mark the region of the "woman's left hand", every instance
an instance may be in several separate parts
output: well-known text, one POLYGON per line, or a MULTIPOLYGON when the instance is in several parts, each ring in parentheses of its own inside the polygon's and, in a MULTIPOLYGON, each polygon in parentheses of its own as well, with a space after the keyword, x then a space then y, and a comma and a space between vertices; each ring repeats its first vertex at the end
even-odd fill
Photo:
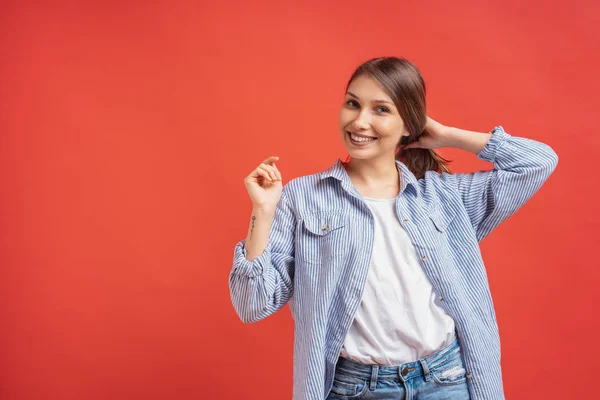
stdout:
POLYGON ((450 140, 450 134, 451 128, 443 125, 429 117, 427 117, 425 128, 418 140, 410 143, 404 147, 406 149, 415 148, 434 149, 449 146, 450 140))

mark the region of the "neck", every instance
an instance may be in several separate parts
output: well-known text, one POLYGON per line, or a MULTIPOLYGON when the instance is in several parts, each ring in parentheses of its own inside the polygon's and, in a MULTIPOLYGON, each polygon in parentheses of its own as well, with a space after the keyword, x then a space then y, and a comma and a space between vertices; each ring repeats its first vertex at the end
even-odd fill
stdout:
POLYGON ((388 185, 393 183, 397 184, 399 180, 399 172, 396 165, 395 158, 388 159, 388 158, 369 159, 365 160, 352 158, 345 166, 347 172, 349 176, 353 181, 357 181, 367 186, 375 186, 388 185))

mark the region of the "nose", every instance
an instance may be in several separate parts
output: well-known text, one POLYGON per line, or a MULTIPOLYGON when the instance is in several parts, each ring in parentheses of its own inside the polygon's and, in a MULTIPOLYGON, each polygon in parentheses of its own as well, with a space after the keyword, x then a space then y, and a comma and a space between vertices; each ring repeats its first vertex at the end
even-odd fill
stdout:
POLYGON ((370 122, 370 117, 368 113, 368 110, 364 109, 357 115, 355 120, 353 121, 353 125, 355 129, 358 129, 363 130, 368 129, 370 122))

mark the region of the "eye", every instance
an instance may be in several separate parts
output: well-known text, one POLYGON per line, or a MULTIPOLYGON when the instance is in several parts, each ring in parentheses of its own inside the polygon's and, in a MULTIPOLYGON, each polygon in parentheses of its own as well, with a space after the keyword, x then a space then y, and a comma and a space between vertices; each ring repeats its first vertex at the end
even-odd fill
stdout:
POLYGON ((378 107, 377 110, 383 110, 382 112, 390 113, 388 112, 390 112, 389 109, 385 108, 387 107, 380 106, 382 107, 378 107))
POLYGON ((345 102, 347 103, 346 104, 352 107, 355 105, 359 105, 353 100, 349 100, 345 102))

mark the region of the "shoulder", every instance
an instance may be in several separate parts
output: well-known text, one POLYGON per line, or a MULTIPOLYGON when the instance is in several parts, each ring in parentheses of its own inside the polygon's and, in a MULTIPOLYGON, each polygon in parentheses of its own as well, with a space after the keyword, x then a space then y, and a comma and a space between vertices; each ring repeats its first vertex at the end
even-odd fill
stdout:
POLYGON ((284 185, 283 189, 286 193, 286 197, 292 207, 297 215, 332 212, 336 210, 347 209, 347 199, 341 186, 336 178, 332 177, 324 177, 322 172, 300 176, 292 179, 284 185))
POLYGON ((460 205, 460 197, 457 188, 455 175, 447 172, 428 171, 423 178, 419 179, 421 194, 425 203, 452 214, 460 205))
POLYGON ((443 172, 432 171, 428 171, 423 178, 419 179, 419 183, 422 189, 426 191, 445 192, 454 192, 456 187, 456 175, 451 173, 443 172))
POLYGON ((315 191, 322 190, 332 186, 331 182, 337 179, 330 177, 324 177, 327 171, 321 171, 314 173, 308 174, 296 177, 287 182, 286 186, 290 195, 301 196, 315 193, 315 191))

